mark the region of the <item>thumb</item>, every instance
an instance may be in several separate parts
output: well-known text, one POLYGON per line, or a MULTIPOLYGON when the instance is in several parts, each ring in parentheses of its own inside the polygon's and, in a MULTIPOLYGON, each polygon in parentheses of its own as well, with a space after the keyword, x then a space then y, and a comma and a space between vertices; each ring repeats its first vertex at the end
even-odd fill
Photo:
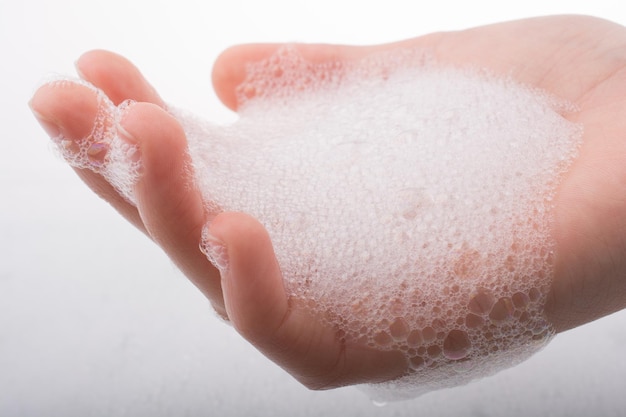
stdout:
POLYGON ((203 250, 221 272, 222 287, 227 314, 235 329, 265 355, 282 367, 307 387, 315 389, 322 389, 357 383, 384 381, 400 376, 406 368, 406 361, 400 352, 378 351, 348 342, 340 336, 338 330, 325 323, 302 302, 286 293, 281 272, 268 234, 261 224, 248 215, 240 213, 222 213, 213 219, 205 231, 203 241, 203 250))

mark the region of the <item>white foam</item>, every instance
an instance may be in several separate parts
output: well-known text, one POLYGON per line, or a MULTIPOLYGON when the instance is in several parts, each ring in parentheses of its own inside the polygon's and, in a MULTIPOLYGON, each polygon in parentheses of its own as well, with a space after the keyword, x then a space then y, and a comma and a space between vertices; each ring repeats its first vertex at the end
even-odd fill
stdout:
POLYGON ((244 211, 258 218, 270 232, 289 293, 294 297, 311 299, 348 341, 362 343, 376 349, 403 351, 410 365, 403 379, 377 386, 373 395, 381 399, 400 398, 462 383, 515 364, 543 346, 554 333, 542 312, 552 277, 551 201, 562 173, 573 158, 580 139, 580 128, 563 119, 566 106, 548 95, 507 80, 476 71, 441 67, 414 51, 398 51, 348 66, 337 63, 318 65, 307 62, 288 47, 271 58, 248 68, 248 80, 238 88, 242 119, 227 128, 183 122, 190 139, 191 153, 205 199, 225 211, 244 211))
POLYGON ((560 178, 574 158, 582 130, 561 116, 571 109, 549 95, 481 71, 443 67, 414 51, 401 50, 349 65, 337 63, 318 65, 307 62, 289 47, 267 60, 249 67, 247 80, 238 89, 242 117, 231 126, 218 127, 175 109, 170 109, 185 128, 198 182, 208 206, 217 211, 245 211, 260 220, 270 233, 289 295, 311 300, 348 343, 362 343, 374 349, 402 351, 407 359, 407 374, 399 380, 377 386, 372 395, 380 399, 401 398, 466 382, 520 362, 544 345, 555 334, 543 311, 553 274, 552 203, 560 178))
POLYGON ((137 147, 120 138, 118 134, 120 127, 120 122, 125 110, 131 102, 124 102, 117 106, 100 90, 89 83, 79 79, 56 78, 47 82, 50 85, 61 88, 65 85, 72 84, 79 84, 94 91, 96 95, 98 106, 92 131, 84 138, 80 140, 69 140, 62 135, 52 138, 60 155, 71 165, 77 168, 88 169, 100 174, 131 204, 135 205, 134 187, 140 176, 140 162, 136 156, 138 151, 137 147))

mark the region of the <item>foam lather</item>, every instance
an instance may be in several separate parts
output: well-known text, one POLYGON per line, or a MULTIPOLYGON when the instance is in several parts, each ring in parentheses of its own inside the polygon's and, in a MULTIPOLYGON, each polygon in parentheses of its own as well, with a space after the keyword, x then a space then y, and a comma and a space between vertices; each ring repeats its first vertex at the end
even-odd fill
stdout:
MULTIPOLYGON (((574 158, 582 137, 581 128, 563 118, 572 108, 549 94, 481 70, 441 66, 418 51, 402 50, 373 56, 357 62, 314 64, 306 61, 292 48, 286 46, 269 59, 249 66, 247 79, 237 88, 241 118, 230 126, 216 126, 177 109, 170 109, 186 130, 197 182, 211 211, 245 211, 259 220, 270 234, 289 295, 310 301, 346 341, 377 349, 402 351, 408 361, 405 377, 369 388, 378 399, 402 398, 464 383, 520 362, 545 345, 555 332, 543 311, 554 272, 553 199, 560 181, 574 158)), ((103 165, 125 164, 111 160, 103 165)), ((127 179, 119 189, 128 190, 127 179)), ((116 177, 126 178, 121 169, 116 177)))

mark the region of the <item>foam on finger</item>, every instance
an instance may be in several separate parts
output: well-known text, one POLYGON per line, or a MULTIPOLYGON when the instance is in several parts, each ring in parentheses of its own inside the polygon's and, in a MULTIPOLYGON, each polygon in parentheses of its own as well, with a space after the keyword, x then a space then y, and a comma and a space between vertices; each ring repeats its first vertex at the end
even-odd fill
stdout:
POLYGON ((126 110, 133 102, 126 101, 117 106, 99 89, 87 82, 79 79, 57 78, 45 83, 52 88, 83 88, 96 96, 97 104, 97 110, 90 133, 83 138, 75 139, 70 139, 61 134, 52 139, 60 156, 71 166, 81 169, 88 169, 103 176, 129 203, 135 205, 134 187, 140 177, 141 163, 137 145, 124 140, 120 134, 121 127, 120 123, 126 110))

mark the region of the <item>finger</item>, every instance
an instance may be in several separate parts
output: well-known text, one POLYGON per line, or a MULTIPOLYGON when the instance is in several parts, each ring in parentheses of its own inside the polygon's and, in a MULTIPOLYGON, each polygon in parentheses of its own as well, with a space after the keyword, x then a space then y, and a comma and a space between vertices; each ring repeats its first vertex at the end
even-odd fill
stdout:
MULTIPOLYGON (((245 79, 247 75, 247 68, 249 64, 265 60, 275 54, 277 50, 285 46, 285 44, 245 44, 231 47, 223 52, 217 59, 213 67, 212 80, 217 95, 226 106, 236 111, 238 106, 236 89, 245 79)), ((335 45, 325 44, 291 44, 304 59, 313 64, 321 64, 327 62, 335 62, 344 63, 358 60, 370 54, 402 46, 425 47, 436 44, 442 34, 433 34, 417 38, 386 44, 366 46, 335 45)))
POLYGON ((125 58, 112 52, 101 50, 93 50, 82 55, 76 62, 76 68, 82 78, 99 88, 117 105, 126 100, 153 103, 163 108, 164 103, 155 90, 132 63, 125 58))
MULTIPOLYGON (((434 33, 393 43, 369 46, 357 46, 314 44, 298 44, 292 45, 305 60, 314 64, 330 61, 342 63, 361 58, 370 54, 399 47, 420 48, 442 64, 469 66, 487 68, 497 74, 512 76, 519 81, 543 88, 566 99, 577 101, 593 83, 614 73, 616 66, 620 66, 620 60, 613 60, 612 65, 607 66, 598 51, 606 50, 617 51, 624 45, 618 33, 622 30, 621 26, 594 18, 575 16, 554 16, 500 23, 456 32, 434 33), (601 43, 580 43, 581 34, 597 33, 601 43), (573 83, 569 69, 577 64, 577 82, 573 83)), ((213 71, 213 82, 216 93, 226 106, 235 111, 238 107, 236 89, 246 78, 248 64, 268 59, 285 44, 246 44, 232 47, 223 52, 216 61, 213 71)))
POLYGON ((400 352, 374 350, 345 341, 338 335, 336 330, 320 321, 307 306, 299 304, 297 300, 288 298, 284 288, 282 276, 267 232, 257 221, 247 215, 239 213, 222 213, 211 221, 205 243, 205 251, 217 260, 216 264, 220 265, 224 298, 227 313, 235 328, 249 341, 271 359, 283 367, 307 387, 317 389, 330 388, 357 383, 385 381, 398 377, 406 370, 406 361, 400 352))
MULTIPOLYGON (((232 47, 224 51, 217 59, 214 65, 212 76, 214 88, 221 101, 232 110, 236 110, 238 106, 236 93, 236 89, 244 80, 247 74, 246 69, 248 64, 266 59, 273 55, 284 44, 246 44, 232 47)), ((353 59, 363 56, 369 48, 338 45, 312 44, 298 44, 293 45, 306 60, 316 63, 328 61, 341 61, 353 59)))
MULTIPOLYGON (((94 122, 99 110, 99 98, 94 90, 81 84, 69 82, 53 82, 40 87, 36 92, 29 104, 42 126, 51 137, 62 135, 64 139, 78 143, 88 137, 94 129, 94 122)), ((128 202, 101 176, 87 169, 74 168, 76 172, 95 193, 108 202, 129 221, 141 230, 145 230, 136 208, 128 202)))
MULTIPOLYGON (((74 83, 51 83, 40 88, 30 102, 31 107, 47 130, 52 130, 53 136, 59 135, 59 129, 67 139, 78 140, 87 137, 93 128, 93 122, 98 109, 96 94, 93 90, 74 83)), ((101 89, 116 105, 126 100, 144 101, 163 106, 163 102, 154 89, 145 79, 133 64, 121 56, 108 51, 96 50, 83 54, 76 63, 76 68, 82 78, 101 89)), ((80 178, 98 195, 107 201, 119 212, 140 230, 145 231, 137 210, 122 197, 102 176, 87 169, 75 169, 80 178)))
POLYGON ((156 105, 147 103, 136 103, 129 106, 120 123, 123 129, 120 133, 126 140, 137 145, 140 150, 142 167, 142 175, 135 187, 135 197, 142 220, 151 237, 158 243, 185 274, 212 302, 218 313, 223 314, 223 302, 219 276, 218 272, 200 251, 199 246, 203 226, 206 222, 205 211, 201 194, 195 184, 184 131, 178 122, 164 110, 156 105))

